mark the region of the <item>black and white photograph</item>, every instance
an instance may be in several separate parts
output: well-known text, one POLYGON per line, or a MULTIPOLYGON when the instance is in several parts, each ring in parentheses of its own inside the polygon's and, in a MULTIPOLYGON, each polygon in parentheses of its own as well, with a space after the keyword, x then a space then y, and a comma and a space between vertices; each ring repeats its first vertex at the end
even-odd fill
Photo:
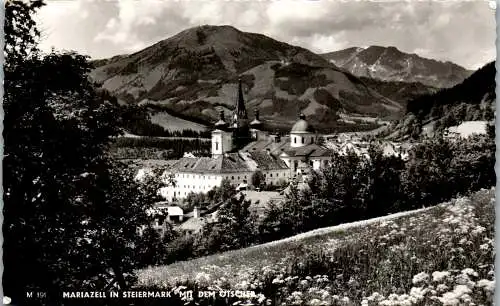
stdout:
POLYGON ((5 0, 3 76, 3 305, 294 305, 431 306, 494 305, 495 286, 495 227, 496 1, 487 1, 179 0, 5 0))

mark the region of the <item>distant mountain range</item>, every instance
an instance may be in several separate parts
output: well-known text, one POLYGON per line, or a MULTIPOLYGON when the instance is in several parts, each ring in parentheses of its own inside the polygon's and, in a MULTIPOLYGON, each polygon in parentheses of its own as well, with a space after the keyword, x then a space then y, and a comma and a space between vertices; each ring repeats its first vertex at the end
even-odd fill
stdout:
POLYGON ((371 46, 366 48, 354 47, 338 51, 322 54, 323 57, 338 66, 345 69, 358 77, 364 77, 387 81, 406 82, 417 82, 434 87, 451 87, 461 82, 473 72, 449 61, 445 62, 438 61, 421 57, 415 54, 411 54, 405 53, 394 47, 371 46))
MULTIPOLYGON (((298 112, 302 112, 320 128, 335 129, 344 124, 337 114, 354 114, 389 119, 400 118, 405 112, 406 101, 420 94, 434 92, 437 85, 430 82, 433 72, 439 87, 443 81, 439 77, 444 74, 451 80, 450 75, 456 75, 457 81, 464 73, 460 67, 450 63, 445 63, 446 69, 457 73, 436 73, 441 66, 428 64, 428 71, 415 59, 414 65, 420 67, 411 71, 424 76, 431 86, 415 83, 408 77, 403 81, 389 78, 380 80, 355 76, 340 64, 334 64, 332 58, 341 58, 334 55, 318 55, 306 49, 281 42, 260 34, 242 32, 231 26, 202 26, 188 29, 136 53, 93 61, 95 68, 91 73, 91 78, 113 94, 124 104, 145 104, 154 106, 154 113, 164 111, 181 118, 206 124, 216 121, 220 109, 228 113, 235 107, 237 79, 241 78, 244 84, 246 104, 249 114, 253 114, 253 108, 259 108, 262 118, 275 127, 288 127, 296 120, 298 112)), ((389 53, 385 53, 384 67, 389 67, 389 53)), ((398 52, 393 52, 396 63, 401 60, 398 52)), ((432 60, 425 60, 425 63, 440 63, 432 60)), ((424 80, 416 75, 414 82, 424 80)))

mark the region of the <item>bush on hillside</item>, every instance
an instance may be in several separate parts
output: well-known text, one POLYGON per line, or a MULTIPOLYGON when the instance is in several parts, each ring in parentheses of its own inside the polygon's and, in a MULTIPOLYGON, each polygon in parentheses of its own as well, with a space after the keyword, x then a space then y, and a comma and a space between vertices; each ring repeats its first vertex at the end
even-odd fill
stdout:
POLYGON ((319 173, 314 173, 309 181, 309 189, 299 190, 293 184, 283 205, 275 204, 270 206, 260 228, 262 237, 266 241, 282 238, 287 236, 321 227, 382 215, 400 210, 400 173, 404 166, 403 161, 397 157, 386 157, 374 147, 370 152, 370 161, 352 152, 345 156, 335 154, 332 159, 332 164, 319 173))
POLYGON ((374 147, 369 150, 369 160, 352 153, 345 156, 334 155, 330 166, 313 175, 309 182, 309 189, 301 190, 292 189, 282 205, 274 204, 269 206, 262 224, 260 226, 260 235, 264 241, 270 241, 317 228, 381 216, 388 214, 437 204, 460 194, 466 194, 484 187, 490 187, 495 184, 496 178, 494 170, 495 158, 495 145, 491 137, 478 136, 470 139, 451 142, 441 139, 427 140, 413 148, 410 159, 406 163, 398 156, 385 156, 374 147))
POLYGON ((231 198, 221 205, 217 213, 216 221, 207 223, 203 227, 202 231, 195 242, 198 255, 207 255, 219 252, 242 248, 249 246, 252 242, 256 241, 256 232, 255 228, 256 216, 249 211, 250 201, 246 200, 242 194, 231 198))

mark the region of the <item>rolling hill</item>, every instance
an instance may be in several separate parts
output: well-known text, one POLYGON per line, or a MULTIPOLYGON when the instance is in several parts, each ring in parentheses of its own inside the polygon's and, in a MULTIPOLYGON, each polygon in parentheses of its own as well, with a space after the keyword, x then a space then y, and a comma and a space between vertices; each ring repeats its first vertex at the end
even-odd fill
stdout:
POLYGON ((445 62, 424 58, 414 54, 409 54, 401 51, 394 47, 371 46, 366 48, 354 47, 338 51, 322 54, 323 57, 338 66, 345 69, 358 77, 365 77, 388 81, 417 83, 421 83, 428 86, 444 88, 453 86, 461 82, 473 72, 464 68, 449 61, 445 62))
POLYGON ((91 73, 91 78, 113 94, 123 103, 154 105, 154 112, 164 111, 197 122, 212 122, 217 118, 219 110, 231 111, 234 106, 237 80, 241 78, 244 84, 246 105, 248 109, 259 107, 262 118, 277 125, 291 126, 300 110, 321 128, 336 128, 337 113, 354 114, 385 118, 399 118, 404 112, 404 107, 400 101, 395 101, 378 92, 376 86, 372 87, 348 72, 337 67, 321 56, 306 49, 281 42, 260 34, 242 32, 231 26, 201 26, 186 30, 133 54, 116 56, 112 58, 94 61, 95 68, 91 73))

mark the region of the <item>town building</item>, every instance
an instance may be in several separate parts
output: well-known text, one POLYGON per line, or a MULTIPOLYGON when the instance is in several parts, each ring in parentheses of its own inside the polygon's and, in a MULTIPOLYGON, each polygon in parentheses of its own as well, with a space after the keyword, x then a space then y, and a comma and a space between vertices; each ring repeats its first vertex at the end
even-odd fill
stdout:
POLYGON ((365 141, 357 140, 344 140, 342 141, 327 141, 325 144, 328 148, 340 155, 346 155, 350 152, 354 153, 365 158, 369 158, 369 149, 371 145, 376 145, 380 149, 381 149, 384 156, 398 156, 404 160, 408 160, 410 152, 413 147, 413 144, 408 142, 397 142, 386 140, 378 140, 374 142, 365 141))
POLYGON ((466 138, 470 137, 474 135, 487 135, 487 127, 489 123, 488 121, 464 121, 458 125, 447 128, 443 136, 448 139, 454 140, 455 139, 466 138))
POLYGON ((251 184, 251 176, 259 170, 263 175, 267 184, 279 185, 287 183, 292 179, 300 179, 312 170, 318 170, 327 165, 331 158, 330 150, 316 142, 320 136, 308 122, 302 113, 288 135, 283 137, 263 131, 258 109, 254 110, 254 119, 250 122, 245 106, 241 80, 239 80, 234 113, 227 120, 223 111, 220 112, 219 120, 215 123, 211 138, 211 157, 183 157, 172 164, 168 171, 175 179, 176 185, 162 188, 161 193, 167 200, 182 199, 192 192, 197 193, 204 193, 221 184, 224 179, 229 180, 235 186, 251 184))
MULTIPOLYGON (((147 210, 146 214, 153 217, 152 229, 158 232, 162 236, 169 232, 172 226, 179 224, 185 221, 185 216, 184 212, 182 208, 177 206, 172 206, 168 201, 162 201, 154 204, 154 206, 147 210)), ((142 226, 138 228, 138 234, 143 236, 146 226, 142 226)))

